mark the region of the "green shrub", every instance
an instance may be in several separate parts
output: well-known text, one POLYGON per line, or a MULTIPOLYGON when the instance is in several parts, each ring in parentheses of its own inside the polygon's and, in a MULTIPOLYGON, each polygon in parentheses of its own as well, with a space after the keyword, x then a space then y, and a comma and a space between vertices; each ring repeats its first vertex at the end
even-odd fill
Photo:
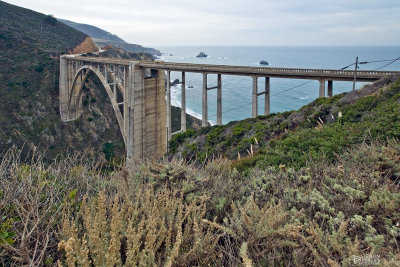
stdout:
POLYGON ((195 130, 191 129, 181 133, 179 133, 172 136, 169 142, 169 146, 168 144, 170 154, 171 153, 175 153, 177 150, 180 144, 184 142, 185 140, 186 139, 192 137, 196 132, 195 130))
POLYGON ((112 161, 110 160, 115 156, 114 145, 112 142, 106 142, 103 147, 103 152, 105 156, 105 157, 108 161, 112 161))

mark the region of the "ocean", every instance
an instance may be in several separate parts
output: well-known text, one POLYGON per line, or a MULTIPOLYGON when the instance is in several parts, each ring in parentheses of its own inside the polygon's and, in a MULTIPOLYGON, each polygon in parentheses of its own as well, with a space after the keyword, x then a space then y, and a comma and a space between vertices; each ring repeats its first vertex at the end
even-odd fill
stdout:
MULTIPOLYGON (((351 46, 275 46, 253 47, 231 46, 204 46, 200 47, 190 46, 169 46, 167 47, 156 47, 164 54, 158 59, 170 62, 179 62, 192 63, 249 66, 259 66, 261 60, 267 61, 270 67, 329 69, 340 69, 355 62, 357 55, 360 62, 380 61, 372 63, 359 65, 359 70, 372 70, 382 67, 391 61, 382 61, 400 57, 400 46, 363 46, 359 47, 351 46), (201 52, 207 53, 208 58, 199 58, 195 57, 201 52)), ((271 78, 270 82, 271 86, 271 113, 295 110, 311 102, 318 97, 319 82, 310 80, 271 78)), ((240 120, 251 117, 252 77, 240 76, 222 75, 222 117, 224 125, 231 121, 240 120)), ((187 113, 201 119, 202 107, 202 74, 186 73, 186 97, 187 113)), ((208 120, 215 125, 217 102, 216 90, 209 90, 208 95, 208 120)), ((339 82, 333 81, 333 94, 351 91, 353 86, 352 82, 339 82)), ((171 87, 171 96, 172 105, 180 107, 181 91, 181 85, 171 87)), ((400 70, 400 59, 381 69, 384 70, 400 70)), ((208 87, 217 86, 217 75, 209 74, 208 79, 208 87)), ((258 114, 263 114, 264 101, 260 95, 258 114)), ((259 78, 258 83, 259 92, 263 91, 265 82, 264 78, 259 78)), ((171 80, 177 79, 181 80, 181 72, 171 72, 171 80)), ((360 88, 366 83, 356 82, 356 89, 360 88)), ((348 68, 354 71, 354 65, 348 68)))

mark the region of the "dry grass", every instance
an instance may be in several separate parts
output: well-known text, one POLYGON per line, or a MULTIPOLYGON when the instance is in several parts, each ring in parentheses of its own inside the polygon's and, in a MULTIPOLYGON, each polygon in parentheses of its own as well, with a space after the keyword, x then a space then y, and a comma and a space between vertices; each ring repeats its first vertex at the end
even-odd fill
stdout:
POLYGON ((59 249, 65 252, 65 266, 83 265, 92 262, 96 266, 186 266, 215 264, 216 259, 213 251, 220 237, 202 222, 206 210, 205 203, 194 201, 190 203, 184 203, 182 196, 165 188, 157 193, 150 189, 143 189, 129 196, 116 194, 113 199, 109 197, 102 191, 90 201, 86 197, 79 212, 76 216, 65 214, 61 230, 62 240, 59 244, 59 249))
POLYGON ((339 157, 335 163, 313 162, 306 167, 296 171, 290 168, 251 169, 246 175, 231 168, 231 161, 219 158, 209 162, 204 168, 196 168, 179 161, 150 161, 139 164, 133 169, 123 168, 105 172, 92 164, 76 158, 63 160, 48 166, 43 165, 39 156, 28 161, 19 159, 17 151, 10 151, 2 157, 0 168, 0 197, 1 264, 8 266, 143 266, 263 266, 267 265, 320 266, 351 266, 355 257, 379 255, 381 264, 399 264, 400 254, 400 192, 399 188, 400 146, 396 140, 385 143, 364 144, 348 151, 339 157))

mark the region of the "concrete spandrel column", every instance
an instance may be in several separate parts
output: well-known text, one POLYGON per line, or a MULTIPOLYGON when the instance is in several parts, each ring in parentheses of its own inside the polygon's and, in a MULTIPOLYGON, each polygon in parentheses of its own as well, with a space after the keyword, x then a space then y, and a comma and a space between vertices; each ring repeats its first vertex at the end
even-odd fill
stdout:
POLYGON ((253 118, 257 117, 258 109, 257 93, 258 89, 257 80, 257 76, 253 76, 253 82, 252 99, 252 118, 253 118))
POLYGON ((218 74, 217 91, 217 125, 222 125, 222 79, 221 74, 218 74))
POLYGON ((170 91, 171 83, 170 71, 168 69, 167 74, 167 83, 166 102, 166 117, 167 135, 167 143, 171 138, 171 89, 170 91))
POLYGON ((325 97, 325 80, 320 80, 319 83, 320 81, 319 90, 319 97, 325 97))
POLYGON ((203 73, 203 87, 202 104, 202 127, 207 127, 208 125, 208 119, 207 108, 208 110, 207 101, 207 73, 203 73))
POLYGON ((113 81, 113 89, 114 99, 117 103, 117 87, 116 72, 116 66, 114 65, 113 81))
POLYGON ((327 93, 328 97, 332 97, 333 95, 333 82, 332 80, 328 80, 328 91, 327 93))
POLYGON ((181 129, 182 131, 186 131, 186 96, 185 79, 185 72, 182 72, 182 84, 181 101, 181 129))
POLYGON ((67 122, 68 120, 68 90, 69 92, 68 85, 68 79, 67 60, 61 56, 60 61, 60 65, 59 90, 60 98, 59 102, 60 108, 60 114, 62 121, 67 122))
POLYGON ((265 100, 264 113, 265 115, 269 115, 270 113, 270 79, 269 77, 265 77, 265 100))
POLYGON ((134 94, 135 85, 134 76, 134 70, 135 64, 131 62, 128 69, 127 76, 127 82, 125 90, 125 96, 124 103, 126 103, 124 109, 124 117, 125 123, 124 127, 126 131, 126 140, 127 164, 129 165, 133 163, 134 155, 134 99, 135 101, 134 94))
POLYGON ((129 100, 128 102, 129 96, 129 91, 128 93, 129 88, 128 83, 129 85, 129 68, 128 66, 124 66, 124 77, 125 83, 123 89, 124 90, 123 95, 123 103, 124 103, 123 107, 124 125, 125 140, 127 140, 126 137, 128 130, 128 121, 129 115, 128 117, 129 109, 128 111, 129 100))

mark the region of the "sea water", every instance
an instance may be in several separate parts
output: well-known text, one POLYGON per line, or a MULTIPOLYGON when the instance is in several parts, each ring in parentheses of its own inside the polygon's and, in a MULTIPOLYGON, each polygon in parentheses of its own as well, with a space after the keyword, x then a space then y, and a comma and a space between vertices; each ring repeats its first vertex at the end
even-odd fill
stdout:
MULTIPOLYGON (((197 47, 176 46, 172 47, 157 47, 164 54, 158 59, 170 62, 248 66, 257 67, 262 59, 267 61, 270 67, 326 69, 340 69, 355 62, 357 56, 360 62, 387 60, 400 58, 400 46, 334 46, 330 47, 308 46, 295 47, 291 46, 248 47, 230 46, 209 46, 197 47), (201 52, 207 53, 208 57, 200 58, 195 57, 201 52)), ((281 112, 291 110, 296 110, 317 98, 319 93, 319 81, 310 80, 279 78, 270 78, 271 113, 281 112)), ((251 117, 252 78, 247 76, 222 75, 222 119, 224 124, 234 120, 240 120, 251 117)), ((186 77, 186 98, 187 112, 201 119, 202 107, 203 74, 187 72, 186 77)), ((216 121, 217 97, 217 90, 209 90, 208 95, 208 119, 213 125, 216 121)), ((353 82, 345 82, 333 81, 333 94, 351 91, 353 86, 353 82)), ((181 84, 171 87, 171 101, 174 106, 181 107, 181 84)), ((391 61, 384 61, 359 65, 359 70, 374 70, 385 65, 391 61)), ((208 74, 208 87, 217 86, 217 74, 208 74)), ((380 70, 400 70, 400 59, 380 70)), ((263 96, 258 96, 258 114, 263 114, 264 101, 263 96)), ((265 78, 258 78, 258 92, 264 91, 265 78)), ((171 80, 177 79, 182 80, 181 72, 171 72, 171 80)), ((356 82, 356 89, 360 88, 366 83, 356 82)), ((354 65, 347 69, 354 70, 354 65)))

